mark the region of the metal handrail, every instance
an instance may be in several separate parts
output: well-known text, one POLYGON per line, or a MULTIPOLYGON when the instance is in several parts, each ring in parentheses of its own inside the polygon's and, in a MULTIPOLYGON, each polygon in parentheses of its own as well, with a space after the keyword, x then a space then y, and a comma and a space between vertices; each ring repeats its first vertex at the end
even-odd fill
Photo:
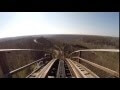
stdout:
POLYGON ((11 75, 20 71, 30 66, 39 62, 44 59, 45 59, 47 58, 43 58, 39 59, 33 62, 23 66, 17 69, 10 71, 9 75, 10 73, 11 75))
POLYGON ((84 51, 93 51, 106 52, 119 52, 119 49, 83 49, 74 51, 73 52, 69 54, 72 55, 74 53, 84 51))
POLYGON ((51 52, 43 50, 35 49, 0 49, 0 52, 4 52, 11 51, 42 51, 50 53, 51 52))

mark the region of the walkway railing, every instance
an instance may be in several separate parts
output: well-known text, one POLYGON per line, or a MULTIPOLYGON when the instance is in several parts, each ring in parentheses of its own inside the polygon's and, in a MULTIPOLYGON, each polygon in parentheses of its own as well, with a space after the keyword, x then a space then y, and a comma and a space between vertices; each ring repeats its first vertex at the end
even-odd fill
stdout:
POLYGON ((85 49, 83 50, 78 50, 71 53, 70 52, 70 56, 69 57, 73 59, 74 58, 79 59, 79 60, 84 62, 94 67, 106 72, 107 73, 108 73, 113 76, 116 77, 120 77, 118 72, 115 71, 100 65, 92 62, 88 60, 81 58, 81 53, 83 52, 90 51, 94 52, 92 51, 106 52, 112 52, 119 53, 119 49, 85 49), (72 53, 73 55, 74 53, 78 53, 78 56, 76 57, 72 57, 72 53))
MULTIPOLYGON (((39 52, 44 50, 30 49, 0 49, 0 64, 4 77, 8 78, 12 78, 12 75, 24 69, 29 67, 34 64, 38 63, 42 60, 44 60, 48 58, 46 57, 45 57, 30 63, 19 68, 14 70, 10 71, 6 60, 6 56, 5 53, 7 52, 20 51, 32 51, 39 52)), ((49 53, 51 52, 45 51, 43 52, 49 53)))

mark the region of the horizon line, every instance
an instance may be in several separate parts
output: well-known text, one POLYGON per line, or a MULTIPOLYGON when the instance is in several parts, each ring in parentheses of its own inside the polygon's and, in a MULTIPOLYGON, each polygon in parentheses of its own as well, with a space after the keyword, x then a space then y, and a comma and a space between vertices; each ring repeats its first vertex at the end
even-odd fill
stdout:
POLYGON ((0 39, 15 38, 23 37, 32 36, 41 36, 44 35, 42 36, 47 35, 80 35, 91 36, 95 36, 108 37, 112 37, 119 38, 119 36, 115 36, 103 35, 90 34, 38 34, 36 35, 26 35, 14 36, 2 37, 0 37, 0 39))

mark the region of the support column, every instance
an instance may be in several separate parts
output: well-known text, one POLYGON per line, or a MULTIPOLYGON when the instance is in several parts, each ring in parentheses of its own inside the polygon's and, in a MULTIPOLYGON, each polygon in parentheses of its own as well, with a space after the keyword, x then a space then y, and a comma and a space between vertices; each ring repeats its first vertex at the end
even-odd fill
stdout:
POLYGON ((10 71, 6 61, 6 56, 4 52, 0 52, 0 66, 2 71, 5 78, 12 78, 12 77, 9 73, 10 71))
MULTIPOLYGON (((80 52, 79 51, 77 57, 81 56, 80 55, 80 52)), ((79 59, 77 59, 77 62, 79 62, 79 59)))
MULTIPOLYGON (((81 57, 81 52, 82 54, 81 50, 78 55, 78 57, 81 57)), ((80 60, 81 59, 78 59, 79 63, 81 63, 80 60)))

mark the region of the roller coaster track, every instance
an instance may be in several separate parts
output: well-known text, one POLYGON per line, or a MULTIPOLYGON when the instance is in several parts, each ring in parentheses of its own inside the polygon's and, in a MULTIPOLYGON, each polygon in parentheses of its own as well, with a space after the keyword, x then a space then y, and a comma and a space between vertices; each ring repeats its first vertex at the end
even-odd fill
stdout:
POLYGON ((72 71, 70 72, 74 71, 73 72, 76 78, 99 78, 97 75, 90 70, 86 68, 86 67, 75 61, 71 60, 67 58, 66 59, 67 61, 70 66, 72 71))
MULTIPOLYGON (((36 51, 38 52, 42 50, 30 49, 0 49, 0 65, 4 75, 4 78, 12 78, 12 75, 15 74, 20 71, 25 70, 23 69, 28 68, 32 65, 35 65, 35 67, 33 71, 28 75, 24 78, 100 78, 97 74, 90 69, 85 66, 81 63, 74 60, 76 58, 96 68, 97 69, 103 70, 105 72, 113 76, 114 77, 119 78, 119 73, 115 71, 100 65, 96 63, 94 63, 88 60, 82 58, 78 56, 74 57, 72 57, 73 52, 74 53, 77 53, 87 51, 93 51, 91 52, 95 51, 110 52, 115 52, 119 53, 119 50, 115 49, 91 49, 79 50, 72 52, 71 52, 70 56, 66 58, 67 57, 61 58, 52 58, 52 59, 48 57, 42 57, 42 58, 30 63, 19 68, 11 71, 9 71, 9 69, 7 65, 5 56, 5 52, 22 51, 36 51)), ((45 51, 47 53, 51 53, 46 51, 45 51)))

